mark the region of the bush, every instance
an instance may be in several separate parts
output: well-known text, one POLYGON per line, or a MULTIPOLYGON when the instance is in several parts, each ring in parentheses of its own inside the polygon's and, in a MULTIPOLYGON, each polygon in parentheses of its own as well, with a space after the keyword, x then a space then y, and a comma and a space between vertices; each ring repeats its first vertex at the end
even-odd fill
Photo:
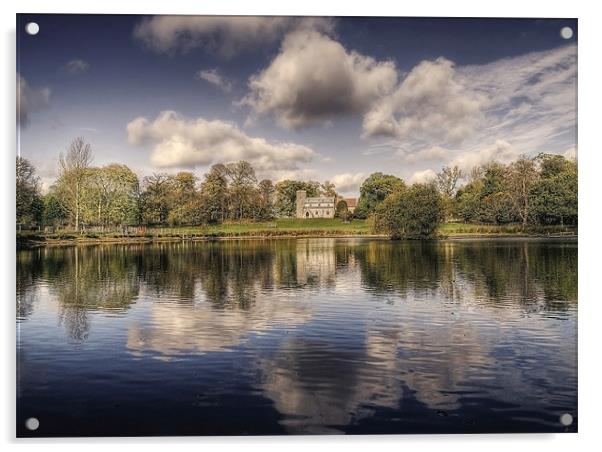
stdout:
POLYGON ((373 225, 376 232, 386 233, 393 239, 428 239, 435 238, 437 234, 437 229, 440 223, 443 212, 443 207, 441 197, 436 187, 432 184, 415 184, 409 188, 399 190, 390 194, 376 210, 373 225))

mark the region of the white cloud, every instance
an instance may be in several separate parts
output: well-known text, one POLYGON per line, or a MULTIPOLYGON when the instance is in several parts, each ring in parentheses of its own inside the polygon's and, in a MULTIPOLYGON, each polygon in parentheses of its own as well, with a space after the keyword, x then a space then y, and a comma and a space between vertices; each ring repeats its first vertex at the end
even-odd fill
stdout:
POLYGON ((409 163, 418 163, 426 161, 440 160, 444 160, 449 156, 450 152, 448 149, 443 148, 439 146, 431 146, 433 147, 425 148, 421 149, 415 152, 407 153, 408 152, 400 149, 396 154, 404 156, 406 161, 409 163))
POLYGON ((336 191, 344 194, 349 193, 355 193, 359 192, 359 187, 366 177, 364 173, 360 172, 361 173, 349 173, 337 174, 329 180, 335 185, 336 191))
POLYGON ((437 176, 436 172, 431 169, 427 169, 425 170, 416 172, 410 177, 409 182, 410 184, 419 183, 426 183, 435 180, 437 176))
POLYGON ((338 42, 323 33, 306 29, 289 33, 284 39, 280 51, 267 68, 250 78, 248 95, 242 100, 241 104, 250 106, 255 114, 271 114, 282 127, 289 128, 299 128, 315 124, 328 124, 334 117, 365 112, 375 100, 390 92, 396 84, 397 74, 394 63, 390 61, 381 62, 353 51, 348 51, 338 42))
POLYGON ((363 127, 365 136, 374 136, 379 135, 408 138, 415 140, 460 142, 472 134, 482 117, 481 110, 485 101, 482 96, 469 88, 457 75, 452 62, 444 58, 439 58, 434 61, 423 61, 411 70, 392 95, 384 97, 374 104, 364 118, 363 127))
POLYGON ((225 92, 230 92, 232 88, 232 83, 222 75, 217 68, 211 69, 201 70, 196 73, 196 79, 203 80, 217 87, 225 92))
POLYGON ((17 73, 17 91, 16 95, 17 103, 16 107, 17 123, 21 126, 27 126, 29 123, 31 113, 44 108, 48 105, 51 91, 46 87, 34 87, 30 86, 26 79, 17 73))
POLYGON ((153 50, 162 53, 186 52, 197 48, 216 53, 226 58, 231 57, 245 49, 261 48, 266 45, 276 42, 286 31, 295 28, 312 28, 325 31, 331 30, 333 26, 332 20, 321 18, 268 17, 234 16, 155 16, 144 20, 135 27, 134 37, 153 50))
POLYGON ((576 46, 570 45, 551 50, 498 60, 488 64, 459 67, 454 67, 444 60, 426 67, 424 62, 413 68, 392 96, 376 103, 374 108, 364 118, 365 136, 377 133, 395 136, 394 140, 373 144, 365 154, 373 154, 390 152, 405 157, 407 163, 418 163, 423 160, 431 161, 431 168, 457 164, 465 169, 494 160, 508 162, 523 154, 534 156, 541 152, 548 152, 562 154, 576 145, 576 46), (464 105, 467 98, 479 103, 479 111, 468 108, 440 108, 431 112, 430 107, 445 105, 464 105), (406 97, 400 95, 404 90, 404 84, 408 84, 406 97), (411 113, 409 120, 399 112, 411 113), (464 138, 460 147, 456 142, 459 137, 464 138), (415 77, 413 84, 408 82, 412 73, 415 77), (434 92, 441 92, 441 96, 434 96, 434 92), (436 149, 449 151, 438 153, 436 149))
POLYGON ((65 64, 65 69, 69 74, 75 75, 83 73, 89 70, 90 64, 86 61, 82 59, 73 59, 65 64))
POLYGON ((313 168, 297 168, 299 169, 289 170, 285 169, 281 170, 272 170, 260 172, 261 177, 266 177, 271 179, 275 182, 286 180, 314 181, 320 179, 319 172, 313 168))
POLYGON ((470 171, 473 168, 494 161, 502 163, 507 163, 516 159, 519 155, 515 148, 509 143, 503 140, 497 140, 493 145, 474 151, 463 152, 451 161, 451 166, 457 166, 462 170, 466 172, 470 171))
POLYGON ((470 66, 459 69, 461 75, 472 88, 488 99, 487 106, 485 110, 486 120, 482 131, 474 137, 474 147, 485 141, 504 140, 512 144, 518 152, 532 155, 541 152, 560 152, 576 143, 576 94, 577 72, 577 50, 574 44, 547 51, 535 52, 516 57, 502 59, 486 65, 470 66))
POLYGON ((151 155, 151 163, 158 168, 207 166, 213 163, 246 160, 250 162, 260 174, 275 171, 289 171, 298 169, 299 164, 309 162, 317 156, 316 152, 305 146, 284 142, 269 142, 263 138, 248 136, 235 125, 217 120, 209 121, 202 118, 188 119, 173 111, 164 111, 152 122, 143 117, 136 118, 127 125, 128 140, 131 144, 138 145, 153 144, 154 148, 151 155))

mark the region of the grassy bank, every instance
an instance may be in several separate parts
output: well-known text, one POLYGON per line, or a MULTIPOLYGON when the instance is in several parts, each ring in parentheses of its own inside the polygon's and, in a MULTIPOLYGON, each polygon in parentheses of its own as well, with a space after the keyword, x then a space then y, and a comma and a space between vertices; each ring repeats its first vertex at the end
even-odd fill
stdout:
POLYGON ((186 239, 219 239, 251 237, 321 237, 356 236, 370 236, 370 228, 367 220, 356 220, 347 223, 333 219, 279 219, 269 222, 229 222, 215 225, 186 227, 148 227, 143 234, 123 234, 112 232, 88 232, 80 234, 73 232, 65 231, 49 234, 34 232, 17 233, 17 244, 25 246, 52 244, 91 243, 164 241, 186 239))
MULTIPOLYGON (((357 220, 347 223, 337 219, 279 219, 269 222, 257 222, 227 223, 205 226, 168 228, 147 228, 144 234, 123 234, 112 232, 101 233, 93 232, 78 234, 69 231, 50 234, 27 232, 17 234, 17 243, 24 246, 52 244, 131 242, 145 242, 187 239, 220 239, 250 237, 329 237, 352 236, 372 236, 368 220, 357 220)), ((566 234, 576 234, 576 229, 557 226, 486 225, 454 223, 440 225, 439 234, 445 238, 479 237, 486 236, 542 236, 566 234)))
MULTIPOLYGON (((247 222, 239 223, 235 222, 212 225, 205 227, 176 228, 174 232, 180 231, 184 233, 193 235, 204 234, 211 236, 222 237, 255 235, 266 236, 291 235, 294 236, 311 234, 324 235, 363 235, 371 233, 367 220, 355 220, 351 222, 345 223, 337 219, 277 219, 277 220, 266 222, 247 222)), ((148 229, 151 234, 164 233, 164 229, 148 229)))
POLYGON ((490 235, 497 236, 497 235, 504 236, 513 235, 517 236, 530 235, 540 236, 555 235, 577 235, 577 227, 560 226, 556 225, 552 226, 546 226, 532 225, 524 226, 520 224, 494 225, 475 224, 453 223, 445 223, 440 226, 439 233, 443 236, 453 237, 462 236, 471 236, 475 235, 484 236, 490 235))

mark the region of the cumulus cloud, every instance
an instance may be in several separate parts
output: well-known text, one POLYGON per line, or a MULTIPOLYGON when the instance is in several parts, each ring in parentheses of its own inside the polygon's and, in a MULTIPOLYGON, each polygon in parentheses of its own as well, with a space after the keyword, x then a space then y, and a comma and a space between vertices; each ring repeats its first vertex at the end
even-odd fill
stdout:
POLYGON ((453 63, 445 58, 439 58, 434 61, 423 61, 411 70, 392 95, 384 97, 374 104, 364 118, 363 127, 365 136, 374 136, 379 135, 443 141, 460 142, 473 133, 482 116, 481 110, 485 102, 485 98, 471 89, 457 76, 453 63))
POLYGON ((333 26, 332 20, 321 18, 268 17, 234 16, 155 16, 143 20, 134 28, 134 38, 156 52, 172 54, 179 52, 186 52, 196 48, 200 48, 227 58, 231 57, 245 49, 259 48, 275 42, 288 30, 295 28, 310 28, 329 32, 333 26))
POLYGON ((189 119, 173 111, 162 111, 154 121, 139 116, 127 125, 128 142, 135 145, 154 144, 150 162, 158 168, 207 166, 213 163, 243 160, 247 160, 260 172, 296 170, 299 164, 309 162, 317 155, 315 151, 305 146, 286 142, 269 142, 263 138, 248 136, 235 125, 217 120, 209 121, 203 118, 189 119))
POLYGON ((86 61, 82 59, 73 59, 66 63, 64 68, 69 74, 75 75, 83 73, 88 71, 91 65, 86 61))
POLYGON ((232 88, 232 83, 222 75, 217 68, 211 69, 201 70, 196 73, 196 79, 203 80, 217 87, 225 92, 230 92, 232 88))
POLYGON ((429 160, 431 168, 457 164, 465 169, 494 160, 506 163, 522 154, 533 156, 541 152, 549 152, 569 155, 576 142, 576 102, 577 52, 575 44, 546 51, 529 53, 521 56, 501 59, 488 64, 455 67, 446 60, 440 59, 431 63, 422 62, 408 73, 392 96, 382 99, 364 118, 364 135, 392 135, 394 139, 372 145, 364 154, 393 153, 404 158, 410 165, 429 160))
POLYGON ((17 123, 21 126, 27 126, 30 121, 30 114, 44 108, 48 105, 50 96, 50 89, 46 87, 34 87, 29 84, 26 79, 19 74, 17 74, 17 91, 16 95, 17 103, 16 109, 17 119, 17 123))
POLYGON ((436 172, 431 169, 427 169, 425 170, 416 172, 410 177, 409 182, 410 184, 419 183, 427 183, 435 180, 437 176, 436 172))
POLYGON ((364 173, 360 172, 361 173, 348 173, 338 174, 331 178, 331 182, 334 183, 336 190, 341 193, 357 193, 361 184, 366 177, 364 173))
POLYGON ((249 94, 240 103, 250 106, 254 113, 259 115, 272 114, 280 125, 286 128, 299 128, 315 124, 328 124, 333 117, 366 112, 374 101, 390 92, 395 86, 397 79, 397 73, 394 62, 388 61, 378 61, 370 57, 346 49, 339 43, 326 34, 313 30, 304 29, 290 33, 285 37, 279 53, 272 61, 268 67, 249 79, 249 94))

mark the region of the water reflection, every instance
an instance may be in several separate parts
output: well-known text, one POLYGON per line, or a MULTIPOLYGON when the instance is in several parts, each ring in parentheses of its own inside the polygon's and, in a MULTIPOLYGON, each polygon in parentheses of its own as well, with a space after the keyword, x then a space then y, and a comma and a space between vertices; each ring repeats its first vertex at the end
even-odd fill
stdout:
MULTIPOLYGON (((19 364, 25 369, 36 364, 26 351, 40 346, 28 328, 48 328, 46 313, 54 311, 59 325, 75 341, 92 345, 107 340, 133 360, 164 363, 150 375, 137 375, 137 384, 155 396, 167 379, 175 386, 164 396, 184 408, 191 400, 177 395, 189 392, 193 384, 211 387, 232 379, 230 391, 242 391, 268 399, 280 417, 278 425, 290 433, 438 431, 559 431, 557 416, 567 411, 576 414, 576 346, 577 244, 570 242, 504 241, 416 243, 376 240, 303 239, 56 248, 20 251, 17 260, 17 310, 24 345, 19 364), (203 370, 194 382, 173 382, 180 366, 190 361, 203 370), (240 366, 233 373, 232 362, 240 366)), ((83 382, 98 369, 95 357, 56 339, 55 348, 86 363, 78 371, 83 382)), ((110 375, 115 385, 125 384, 123 375, 110 375)), ((277 431, 266 424, 261 431, 277 431)))

